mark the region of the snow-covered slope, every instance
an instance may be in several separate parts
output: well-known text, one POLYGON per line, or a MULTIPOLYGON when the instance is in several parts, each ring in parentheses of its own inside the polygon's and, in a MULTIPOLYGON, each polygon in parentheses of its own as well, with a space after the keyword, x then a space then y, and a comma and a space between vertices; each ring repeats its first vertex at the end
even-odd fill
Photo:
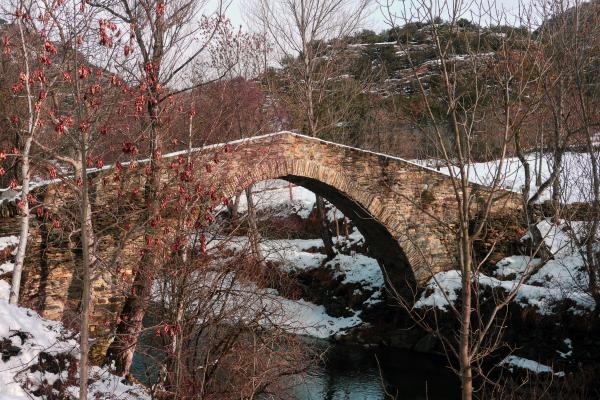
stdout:
MULTIPOLYGON (((539 314, 549 315, 557 311, 556 306, 568 299, 572 304, 570 310, 574 313, 588 312, 594 309, 595 303, 588 289, 588 280, 583 253, 573 237, 566 234, 564 225, 556 226, 545 220, 538 223, 537 227, 542 234, 542 238, 554 258, 544 262, 540 259, 526 256, 510 256, 496 263, 495 277, 479 274, 474 277, 482 288, 502 288, 508 292, 516 290, 516 295, 514 301, 524 306, 533 306, 539 314)), ((446 310, 449 304, 457 300, 461 284, 461 272, 456 270, 437 273, 427 284, 427 288, 415 306, 420 307, 434 307, 446 310)))
MULTIPOLYGON (((323 246, 322 239, 289 239, 285 240, 264 240, 260 242, 261 251, 265 259, 278 263, 282 269, 290 273, 301 271, 308 271, 322 266, 331 271, 334 279, 339 279, 339 284, 358 284, 360 291, 365 291, 368 298, 366 302, 370 305, 381 302, 384 279, 383 274, 376 260, 361 254, 346 255, 341 253, 323 265, 326 255, 317 252, 309 251, 323 246)), ((324 307, 302 299, 294 300, 283 297, 276 291, 267 289, 263 291, 252 288, 246 288, 240 283, 236 283, 235 295, 228 299, 230 308, 235 309, 237 304, 244 303, 239 308, 249 313, 255 307, 258 313, 268 309, 271 315, 268 323, 278 325, 291 332, 324 339, 345 334, 352 328, 364 323, 358 310, 353 310, 353 315, 346 317, 334 317, 329 315, 324 307)), ((228 239, 227 246, 231 249, 240 252, 248 251, 248 238, 240 236, 228 239)), ((350 235, 350 241, 361 241, 362 237, 357 231, 350 235)))
MULTIPOLYGON (((58 322, 45 320, 31 310, 9 305, 5 299, 0 299, 0 347, 2 351, 2 357, 0 361, 0 400, 23 400, 57 398, 61 394, 75 398, 79 397, 77 363, 79 357, 79 348, 76 336, 67 330, 58 322)), ((106 368, 92 367, 90 373, 90 388, 89 399, 150 399, 144 389, 138 386, 123 383, 121 378, 110 373, 106 368)))
MULTIPOLYGON (((563 164, 561 172, 561 202, 568 204, 578 202, 591 202, 591 189, 592 185, 591 162, 589 157, 586 153, 566 152, 563 157, 563 164)), ((501 187, 520 193, 525 181, 524 165, 515 157, 503 159, 501 171, 501 187)), ((538 188, 535 183, 535 176, 538 171, 541 176, 542 182, 548 178, 553 170, 551 154, 540 155, 535 153, 527 155, 527 159, 531 173, 530 193, 532 197, 538 188)), ((499 159, 489 162, 473 163, 469 169, 469 181, 487 186, 491 185, 500 165, 499 159)), ((440 164, 440 160, 417 160, 418 163, 432 167, 440 164)), ((551 193, 551 188, 547 188, 541 195, 537 201, 542 202, 550 199, 551 193)), ((448 175, 449 168, 442 166, 439 171, 448 175)))
MULTIPOLYGON (((67 330, 60 322, 45 320, 32 310, 8 304, 9 283, 0 279, 0 400, 63 399, 78 398, 78 369, 79 351, 78 336, 67 330)), ((121 378, 111 374, 107 368, 91 367, 90 375, 89 399, 151 399, 142 387, 123 383, 121 378)), ((0 250, 16 244, 19 238, 13 237, 0 238, 0 250)), ((0 265, 0 274, 11 271, 14 264, 9 261, 0 265)))

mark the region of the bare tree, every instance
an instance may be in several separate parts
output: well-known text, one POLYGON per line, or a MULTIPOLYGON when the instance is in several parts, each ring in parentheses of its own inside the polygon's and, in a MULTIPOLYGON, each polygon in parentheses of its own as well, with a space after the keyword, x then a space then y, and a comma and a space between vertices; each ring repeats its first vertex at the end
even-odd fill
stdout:
MULTIPOLYGON (((165 108, 176 96, 206 84, 207 80, 218 79, 206 70, 203 79, 197 82, 192 81, 191 69, 204 66, 200 61, 217 35, 227 35, 231 31, 225 31, 220 3, 214 16, 196 18, 207 2, 200 0, 183 0, 167 3, 157 0, 142 3, 134 1, 100 0, 89 3, 103 12, 117 24, 129 27, 130 44, 126 50, 133 55, 118 67, 126 80, 134 82, 144 88, 139 98, 139 107, 145 110, 145 117, 142 124, 142 130, 147 138, 147 149, 150 162, 144 189, 145 202, 147 206, 143 220, 150 222, 145 225, 144 243, 153 243, 160 231, 161 187, 160 157, 168 140, 165 130, 165 108)), ((153 277, 159 268, 157 253, 161 250, 151 245, 146 245, 134 277, 133 284, 122 311, 115 338, 107 354, 115 363, 118 374, 128 375, 138 337, 142 327, 142 321, 150 300, 153 277)))
POLYGON ((23 178, 21 206, 25 213, 21 228, 21 236, 11 297, 12 302, 17 302, 22 267, 25 255, 25 246, 28 238, 30 203, 37 203, 36 197, 30 192, 32 148, 36 148, 37 154, 45 156, 37 162, 46 168, 51 178, 61 177, 68 185, 70 190, 65 195, 62 204, 37 204, 35 208, 39 217, 49 214, 49 209, 53 209, 57 219, 69 220, 74 227, 72 234, 80 236, 78 246, 83 254, 80 277, 83 289, 81 301, 80 336, 80 398, 87 398, 88 379, 89 327, 92 294, 91 289, 96 259, 95 250, 96 245, 89 194, 89 178, 85 170, 94 164, 92 151, 96 151, 96 164, 103 162, 98 148, 92 150, 92 132, 97 136, 107 114, 97 112, 101 104, 110 110, 110 102, 104 94, 105 86, 99 68, 94 74, 90 63, 91 55, 97 55, 96 34, 91 25, 97 22, 94 13, 87 12, 74 2, 48 3, 44 1, 33 1, 27 4, 21 2, 15 9, 15 23, 18 28, 24 67, 23 78, 14 92, 25 91, 28 114, 27 125, 23 132, 22 174, 23 178), (45 18, 31 18, 35 14, 45 18))
POLYGON ((582 257, 585 262, 588 274, 588 290, 595 302, 596 319, 600 308, 600 290, 598 284, 599 265, 597 252, 594 248, 598 238, 600 203, 600 166, 598 157, 597 128, 600 123, 597 113, 591 111, 598 107, 599 96, 598 85, 589 75, 597 71, 597 56, 600 44, 600 31, 598 27, 598 5, 594 3, 586 3, 557 0, 547 4, 542 36, 548 57, 552 57, 553 65, 551 80, 548 91, 555 94, 560 99, 551 103, 557 120, 567 139, 563 149, 567 146, 584 151, 585 157, 572 156, 580 161, 575 165, 562 167, 561 171, 570 167, 570 176, 577 176, 590 185, 590 191, 577 187, 581 183, 568 181, 560 182, 560 196, 553 195, 554 208, 568 211, 559 214, 555 213, 555 222, 558 226, 565 219, 574 235, 573 240, 582 242, 582 257), (586 204, 587 212, 579 212, 566 205, 570 200, 578 200, 586 204), (569 199, 572 195, 576 199, 569 199))
MULTIPOLYGON (((339 46, 342 39, 356 30, 363 22, 369 11, 370 0, 360 0, 353 3, 339 0, 291 0, 281 1, 257 0, 254 5, 254 17, 260 30, 267 33, 277 50, 277 54, 285 67, 285 87, 290 99, 289 105, 296 101, 299 105, 299 121, 302 125, 302 130, 311 137, 321 137, 339 123, 343 123, 345 115, 339 111, 331 116, 332 105, 331 98, 339 93, 332 91, 328 88, 331 81, 341 79, 343 59, 339 46)), ((317 194, 316 204, 322 238, 327 256, 332 259, 335 255, 332 237, 327 220, 324 199, 317 194)), ((342 99, 341 104, 346 104, 342 99)))
MULTIPOLYGON (((533 41, 531 32, 513 29, 497 35, 488 28, 483 28, 476 24, 506 25, 507 15, 497 11, 494 2, 477 3, 475 11, 466 2, 420 1, 412 5, 389 1, 382 3, 382 9, 391 27, 402 33, 402 25, 420 21, 421 31, 431 39, 435 59, 426 63, 412 58, 410 40, 398 40, 398 45, 408 56, 421 108, 415 123, 432 144, 436 154, 430 155, 439 158, 449 175, 453 189, 453 210, 459 222, 453 227, 447 226, 457 246, 457 267, 460 278, 459 305, 454 305, 450 298, 445 297, 457 326, 457 332, 447 333, 439 328, 435 309, 430 310, 434 314, 428 322, 427 316, 412 307, 412 301, 401 294, 396 292, 396 299, 413 315, 416 322, 439 338, 449 358, 458 360, 459 368, 455 370, 461 381, 463 400, 472 399, 475 391, 475 377, 481 377, 485 383, 493 383, 482 366, 484 360, 503 346, 503 322, 506 318, 508 306, 533 270, 531 264, 512 288, 492 295, 492 304, 484 306, 480 290, 480 271, 492 253, 488 248, 480 255, 475 249, 476 242, 483 238, 486 228, 492 221, 492 206, 502 207, 498 201, 506 174, 506 159, 513 141, 519 142, 520 131, 527 128, 525 122, 538 110, 542 93, 539 80, 547 70, 545 64, 534 64, 538 49, 533 41), (471 181, 482 178, 472 166, 477 160, 487 157, 497 159, 484 181, 489 187, 482 193, 475 193, 471 181), (497 134, 494 152, 480 154, 478 140, 490 140, 490 133, 497 134), (470 15, 474 31, 462 29, 460 20, 470 15), (490 44, 485 39, 494 36, 493 54, 489 54, 490 44)), ((432 279, 436 286, 445 287, 435 275, 432 279)))
POLYGON ((26 253, 27 243, 29 238, 30 218, 31 151, 34 136, 37 133, 42 106, 45 100, 43 94, 47 89, 43 82, 38 82, 39 88, 36 90, 32 72, 32 62, 36 55, 36 49, 28 46, 29 41, 24 28, 24 19, 28 18, 27 10, 31 8, 26 6, 25 1, 11 6, 16 16, 15 20, 18 30, 17 37, 21 62, 23 67, 22 76, 18 85, 14 90, 16 94, 24 87, 27 106, 27 115, 26 126, 19 130, 19 135, 21 147, 18 155, 20 159, 20 171, 21 185, 19 207, 21 214, 19 240, 14 266, 9 300, 12 305, 18 303, 22 271, 26 253))

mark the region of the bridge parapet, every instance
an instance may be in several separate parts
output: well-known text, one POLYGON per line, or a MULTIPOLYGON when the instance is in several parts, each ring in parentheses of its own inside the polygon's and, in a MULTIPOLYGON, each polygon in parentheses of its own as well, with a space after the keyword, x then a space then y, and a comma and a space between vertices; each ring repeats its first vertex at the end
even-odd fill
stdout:
MULTIPOLYGON (((379 260, 391 284, 399 288, 423 284, 435 273, 455 267, 457 250, 453 229, 458 222, 455 195, 450 177, 432 169, 398 158, 341 145, 286 132, 196 149, 192 153, 178 152, 162 158, 163 182, 166 188, 180 183, 180 170, 171 166, 180 157, 185 160, 190 157, 194 165, 191 179, 228 197, 235 195, 252 183, 264 180, 279 178, 301 185, 328 199, 355 223, 365 238, 372 254, 379 260)), ((98 334, 109 331, 119 312, 128 280, 142 245, 140 230, 136 235, 122 230, 123 221, 130 220, 134 226, 144 203, 143 189, 145 180, 144 161, 124 166, 126 171, 116 180, 114 168, 92 171, 92 198, 95 224, 101 234, 97 239, 100 256, 109 260, 114 269, 99 273, 93 284, 95 291, 93 323, 98 334), (115 247, 121 248, 117 257, 113 253, 115 247)), ((32 230, 25 268, 22 292, 23 302, 48 318, 69 320, 77 318, 81 286, 79 278, 80 258, 75 220, 56 229, 43 219, 32 216, 32 230)), ((67 184, 55 182, 37 190, 50 211, 68 208, 76 215, 75 199, 67 184)), ((517 214, 519 207, 518 194, 498 190, 492 210, 494 214, 517 214)), ((480 207, 479 201, 490 189, 472 184, 473 208, 480 207)), ((0 228, 11 226, 11 215, 2 218, 0 228)))

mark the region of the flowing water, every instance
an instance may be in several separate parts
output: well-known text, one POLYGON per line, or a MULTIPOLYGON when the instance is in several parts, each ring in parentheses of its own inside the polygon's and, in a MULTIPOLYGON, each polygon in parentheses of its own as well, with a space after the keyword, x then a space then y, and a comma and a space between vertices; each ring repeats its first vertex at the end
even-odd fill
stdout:
POLYGON ((296 399, 301 400, 385 400, 394 398, 400 400, 452 400, 460 398, 459 382, 450 370, 445 367, 446 361, 444 357, 432 356, 399 349, 383 348, 366 348, 358 345, 331 345, 327 351, 324 363, 311 372, 295 389, 296 399))

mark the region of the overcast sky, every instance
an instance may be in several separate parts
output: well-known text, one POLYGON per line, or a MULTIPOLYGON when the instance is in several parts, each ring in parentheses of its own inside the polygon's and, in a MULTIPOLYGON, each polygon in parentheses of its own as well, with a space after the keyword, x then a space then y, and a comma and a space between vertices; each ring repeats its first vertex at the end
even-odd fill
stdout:
MULTIPOLYGON (((235 27, 240 25, 247 29, 247 17, 245 8, 253 0, 225 0, 229 5, 226 13, 235 27)), ((365 24, 365 28, 374 30, 378 32, 388 27, 385 22, 382 14, 376 5, 373 7, 374 11, 367 22, 365 24)), ((516 15, 518 11, 519 0, 496 0, 497 7, 502 7, 508 15, 516 15)), ((218 0, 210 0, 214 5, 218 4, 218 0)), ((528 1, 526 0, 522 0, 521 3, 528 1)))

